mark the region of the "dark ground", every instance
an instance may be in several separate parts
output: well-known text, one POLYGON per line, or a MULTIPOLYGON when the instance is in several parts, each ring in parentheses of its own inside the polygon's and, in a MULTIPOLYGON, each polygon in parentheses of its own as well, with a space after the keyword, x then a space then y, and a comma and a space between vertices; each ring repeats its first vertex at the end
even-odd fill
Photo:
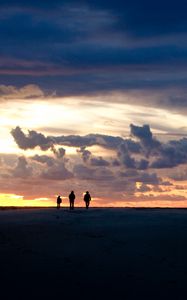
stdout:
POLYGON ((45 209, 0 210, 0 265, 1 275, 0 279, 1 291, 6 293, 6 298, 21 296, 34 298, 38 296, 44 298, 48 296, 66 299, 87 299, 91 298, 104 299, 110 298, 117 299, 187 299, 187 209, 96 209, 92 208, 88 210, 78 208, 71 212, 67 209, 60 209, 58 212, 55 208, 45 209))

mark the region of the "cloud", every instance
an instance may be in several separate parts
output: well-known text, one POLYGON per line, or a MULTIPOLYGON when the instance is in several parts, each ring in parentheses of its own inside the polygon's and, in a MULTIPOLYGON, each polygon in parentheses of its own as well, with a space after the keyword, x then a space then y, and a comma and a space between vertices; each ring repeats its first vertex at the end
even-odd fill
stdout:
MULTIPOLYGON (((66 23, 70 23, 74 16, 75 20, 72 25, 76 24, 81 27, 85 26, 84 19, 89 23, 94 22, 93 16, 98 15, 97 20, 107 12, 109 12, 114 16, 116 21, 111 30, 115 31, 120 31, 129 33, 129 35, 137 37, 148 37, 156 35, 164 35, 168 33, 186 31, 187 24, 185 16, 185 10, 186 6, 184 1, 180 1, 180 5, 175 2, 170 3, 166 0, 163 5, 162 0, 158 0, 155 6, 146 0, 141 1, 141 6, 137 0, 132 2, 128 0, 124 2, 120 0, 115 1, 113 0, 109 2, 105 0, 101 1, 94 1, 94 5, 91 0, 83 1, 63 1, 56 0, 52 2, 48 0, 44 2, 30 1, 25 2, 20 0, 15 2, 15 1, 8 0, 6 1, 2 1, 0 6, 9 17, 14 16, 15 13, 20 12, 24 15, 24 12, 31 15, 36 15, 43 12, 42 18, 49 19, 50 16, 52 20, 59 19, 61 15, 65 18, 66 23), (83 22, 77 22, 82 14, 83 22), (5 9, 9 8, 9 14, 5 9), (159 12, 159 20, 157 18, 159 12), (125 27, 126 23, 129 25, 125 27)), ((102 19, 101 21, 103 25, 102 19)))
POLYGON ((90 159, 90 164, 93 166, 108 166, 111 164, 109 162, 101 157, 95 157, 90 159))
POLYGON ((141 170, 145 170, 148 169, 149 165, 149 161, 145 159, 141 159, 141 160, 137 162, 137 169, 141 170))
POLYGON ((139 174, 137 170, 135 169, 128 169, 126 170, 121 172, 120 170, 119 175, 121 177, 123 177, 130 178, 135 177, 139 174))
POLYGON ((66 180, 72 178, 73 178, 73 173, 68 170, 65 165, 64 162, 57 162, 56 164, 51 166, 51 167, 46 170, 42 172, 41 177, 42 178, 52 180, 66 180))
POLYGON ((61 147, 57 149, 54 148, 56 147, 52 147, 51 149, 57 158, 60 159, 64 157, 66 152, 66 150, 65 149, 61 147))
POLYGON ((149 184, 156 185, 161 184, 162 180, 161 177, 160 179, 156 173, 140 172, 139 172, 138 176, 136 176, 133 180, 137 181, 135 182, 140 182, 145 184, 149 184))
POLYGON ((73 173, 77 179, 82 180, 88 180, 92 182, 93 183, 100 181, 107 183, 107 182, 115 179, 114 173, 108 168, 104 166, 86 166, 82 164, 76 164, 73 169, 73 173))
POLYGON ((93 178, 93 170, 94 172, 93 168, 91 168, 81 164, 78 164, 74 166, 73 170, 73 174, 75 174, 75 176, 81 180, 92 180, 93 178))
POLYGON ((148 156, 150 155, 151 151, 156 152, 157 150, 161 145, 161 143, 154 138, 153 139, 152 133, 150 129, 149 125, 138 126, 131 124, 130 125, 131 135, 139 140, 147 155, 148 156))
POLYGON ((29 166, 27 161, 25 157, 23 156, 22 156, 18 158, 17 164, 15 168, 13 169, 12 174, 15 177, 25 178, 33 176, 32 175, 32 167, 29 166))
POLYGON ((29 157, 33 160, 38 162, 42 164, 45 164, 50 167, 54 165, 55 161, 53 158, 46 155, 38 155, 36 154, 35 156, 31 157, 29 157))
MULTIPOLYGON (((29 130, 27 135, 25 134, 19 126, 15 127, 17 128, 11 130, 11 133, 19 147, 24 150, 29 149, 33 149, 38 146, 39 147, 44 151, 54 146, 55 145, 61 145, 73 147, 78 147, 82 149, 89 146, 98 145, 108 149, 115 149, 120 143, 125 141, 122 138, 98 134, 91 134, 84 136, 75 135, 59 136, 51 136, 45 137, 44 135, 33 130, 31 131, 29 130)), ((53 148, 52 149, 54 152, 53 148)))
MULTIPOLYGON (((30 97, 30 91, 18 91, 21 84, 37 83, 44 90, 49 89, 57 91, 57 95, 83 95, 117 91, 151 91, 159 91, 168 88, 170 93, 167 100, 163 95, 160 106, 159 101, 148 99, 146 103, 159 107, 163 104, 167 107, 179 108, 180 104, 186 107, 185 95, 174 94, 170 91, 174 87, 184 88, 186 84, 186 59, 187 49, 185 40, 187 31, 187 23, 185 14, 186 6, 184 1, 180 1, 180 5, 175 1, 171 3, 158 0, 155 5, 146 0, 141 1, 141 6, 139 1, 104 1, 56 1, 51 2, 47 1, 15 1, 1 1, 0 8, 2 12, 1 17, 1 28, 0 37, 3 42, 1 46, 0 76, 1 82, 8 85, 12 84, 22 97, 30 97)), ((33 96, 42 96, 42 91, 32 88, 33 96)), ((140 103, 139 98, 135 100, 140 103)))
MULTIPOLYGON (((159 141, 154 138, 150 129, 149 125, 138 126, 131 124, 130 126, 132 138, 137 138, 137 143, 130 139, 125 139, 121 137, 110 136, 98 134, 89 134, 85 136, 74 135, 60 136, 45 136, 42 134, 35 131, 28 131, 27 135, 18 127, 12 129, 11 133, 19 147, 24 150, 33 149, 39 146, 41 150, 45 151, 49 149, 54 153, 57 159, 63 159, 65 152, 64 148, 61 147, 55 150, 56 146, 66 146, 78 148, 76 152, 80 153, 84 163, 88 163, 93 166, 111 166, 135 169, 140 170, 145 170, 151 168, 157 169, 166 168, 172 168, 178 166, 178 165, 187 163, 187 139, 185 138, 178 140, 172 140, 165 143, 159 141), (92 157, 92 153, 85 147, 100 146, 106 149, 115 151, 117 158, 113 157, 109 161, 104 159, 102 156, 98 157, 92 157)), ((42 158, 41 157, 37 157, 38 160, 42 158)))
POLYGON ((123 153, 123 154, 122 158, 123 157, 122 161, 125 167, 128 168, 132 168, 132 169, 136 168, 136 163, 134 158, 129 155, 129 153, 123 153))
POLYGON ((184 138, 177 141, 173 140, 165 144, 163 144, 159 152, 159 157, 155 160, 154 160, 150 166, 150 167, 155 168, 170 168, 183 164, 187 163, 187 139, 185 138, 184 138))
POLYGON ((126 179, 130 182, 135 182, 133 183, 140 182, 146 184, 156 185, 163 184, 165 184, 164 183, 161 177, 159 177, 155 171, 154 173, 147 171, 130 169, 124 172, 119 172, 119 176, 122 178, 128 178, 126 179))
MULTIPOLYGON (((93 157, 91 152, 84 147, 79 148, 81 149, 77 149, 77 153, 81 153, 81 155, 83 162, 90 165, 91 166, 100 167, 98 166, 103 167, 110 166, 110 162, 102 158, 104 157, 101 156, 97 157, 93 157)), ((114 163, 118 164, 115 162, 113 162, 114 165, 114 163)))
POLYGON ((20 148, 25 150, 29 149, 33 149, 38 146, 44 151, 48 149, 53 145, 52 140, 51 138, 46 138, 43 134, 35 132, 34 130, 28 131, 28 135, 26 136, 23 132, 19 126, 15 127, 17 128, 11 130, 11 133, 14 138, 16 142, 19 147, 20 148))
MULTIPOLYGON (((186 173, 185 169, 187 161, 187 138, 180 139, 163 142, 155 139, 149 125, 138 126, 132 123, 130 129, 131 136, 117 137, 98 134, 89 134, 84 136, 72 135, 46 136, 36 131, 29 131, 26 135, 23 130, 19 127, 12 130, 13 137, 21 149, 34 149, 36 146, 44 151, 51 149, 50 155, 35 155, 27 159, 24 157, 19 157, 15 164, 15 159, 7 166, 1 165, 1 174, 8 174, 13 176, 12 181, 20 180, 29 181, 38 180, 38 186, 41 182, 44 187, 49 180, 52 185, 54 191, 59 191, 63 185, 63 189, 70 189, 72 184, 77 190, 85 190, 85 185, 89 189, 96 192, 97 196, 114 199, 119 199, 119 201, 126 201, 126 199, 136 197, 136 193, 143 193, 150 192, 159 194, 164 193, 170 193, 172 189, 175 190, 174 184, 169 181, 168 177, 173 177, 182 170, 180 180, 186 178, 186 173), (106 150, 106 156, 92 154, 92 146, 99 146, 106 150), (66 153, 64 147, 67 146, 77 148, 77 155, 66 153), (16 164, 14 168, 10 166, 16 164)), ((1 180, 6 179, 2 175, 1 180)), ((47 191, 51 190, 48 186, 47 191)))
POLYGON ((143 183, 137 190, 137 192, 144 193, 152 190, 151 189, 151 188, 145 184, 143 183))
POLYGON ((91 152, 84 147, 79 148, 81 149, 77 149, 77 153, 80 153, 82 158, 85 163, 89 160, 92 154, 91 152))
POLYGON ((137 143, 129 142, 131 140, 124 140, 124 143, 120 144, 118 150, 118 157, 121 163, 127 168, 144 170, 148 168, 149 164, 149 161, 143 158, 139 159, 134 158, 132 155, 133 154, 143 154, 144 156, 147 155, 147 148, 145 153, 144 154, 144 149, 142 149, 141 145, 137 143), (130 144, 130 148, 129 146, 130 144), (133 148, 132 146, 133 144, 133 148))
POLYGON ((30 85, 26 85, 20 88, 18 88, 14 86, 9 85, 9 86, 4 85, 0 85, 0 100, 4 100, 19 99, 29 99, 38 98, 42 98, 44 97, 44 93, 40 88, 40 87, 34 84, 28 84, 30 85))
MULTIPOLYGON (((53 148, 55 145, 60 145, 81 148, 77 151, 85 156, 89 156, 91 155, 85 147, 90 147, 96 145, 100 146, 107 149, 112 149, 116 150, 119 147, 126 149, 132 153, 139 153, 141 149, 141 145, 129 139, 123 139, 122 137, 105 135, 99 134, 89 134, 84 136, 76 135, 49 136, 45 137, 42 133, 39 133, 33 130, 29 130, 27 136, 19 126, 18 126, 10 131, 15 141, 20 148, 25 150, 29 149, 33 149, 38 146, 44 151, 51 148, 51 150, 55 152, 53 148)), ((64 154, 64 150, 59 150, 63 152, 64 154)))

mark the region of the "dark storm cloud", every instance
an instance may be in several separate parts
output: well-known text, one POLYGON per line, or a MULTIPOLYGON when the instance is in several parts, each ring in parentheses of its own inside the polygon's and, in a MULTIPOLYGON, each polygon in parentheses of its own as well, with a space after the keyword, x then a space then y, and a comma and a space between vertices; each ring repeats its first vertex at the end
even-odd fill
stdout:
MULTIPOLYGON (((11 133, 15 140, 19 148, 26 150, 29 149, 33 149, 38 146, 44 151, 51 148, 54 152, 53 145, 61 145, 73 147, 79 147, 83 150, 78 150, 82 153, 84 148, 89 146, 98 145, 110 149, 115 149, 119 144, 123 143, 127 143, 127 149, 128 147, 128 140, 126 142, 120 137, 116 137, 104 135, 96 134, 91 134, 84 136, 75 135, 59 136, 55 137, 53 136, 49 136, 45 137, 44 135, 33 130, 29 130, 27 136, 19 126, 15 127, 17 128, 11 130, 11 133)), ((130 143, 130 147, 132 147, 132 143, 130 143)))
MULTIPOLYGON (((143 158, 143 159, 138 160, 131 155, 133 154, 140 154, 142 149, 143 156, 147 156, 147 150, 145 147, 141 148, 141 144, 139 144, 139 150, 141 151, 136 152, 132 151, 135 149, 130 148, 129 149, 125 140, 124 143, 120 145, 119 146, 117 150, 118 151, 117 154, 121 164, 127 168, 143 170, 147 169, 149 165, 149 161, 148 160, 143 158)), ((118 162, 117 160, 117 164, 118 166, 118 162)))
POLYGON ((172 140, 167 143, 168 144, 163 144, 161 148, 157 159, 154 160, 150 166, 150 167, 155 168, 170 168, 183 164, 187 163, 187 139, 185 138, 184 138, 177 141, 172 140))
MULTIPOLYGON (((186 11, 187 5, 185 1, 160 1, 152 2, 147 0, 121 1, 93 1, 89 0, 85 1, 12 1, 8 0, 0 2, 1 16, 1 26, 0 37, 1 41, 0 80, 3 84, 19 86, 24 84, 37 83, 44 89, 56 90, 59 95, 64 94, 69 95, 95 93, 102 91, 137 89, 160 89, 173 86, 185 87, 187 79, 187 45, 186 41, 187 27, 186 11), (183 72, 182 77, 176 73, 183 72)), ((178 99, 170 93, 171 98, 165 105, 169 107, 173 104, 178 107, 177 100, 186 107, 186 97, 178 99)))
POLYGON ((43 150, 45 150, 49 149, 52 145, 52 139, 50 138, 46 138, 44 135, 33 130, 29 131, 28 136, 25 135, 20 128, 21 127, 17 127, 14 129, 12 129, 11 133, 19 147, 22 149, 26 150, 27 149, 33 149, 38 146, 43 150))
MULTIPOLYGON (((90 147, 96 145, 100 146, 106 149, 112 149, 117 152, 121 162, 125 167, 129 168, 146 169, 148 166, 148 162, 143 159, 139 160, 135 160, 130 154, 138 154, 146 152, 147 154, 147 149, 143 149, 140 143, 134 141, 130 139, 124 139, 120 137, 111 136, 98 134, 89 134, 85 136, 74 135, 60 136, 47 136, 47 137, 42 134, 35 131, 28 131, 27 136, 19 126, 14 129, 12 129, 11 133, 15 141, 20 148, 25 150, 40 147, 41 150, 45 151, 49 149, 59 158, 65 156, 65 150, 62 148, 56 150, 54 146, 59 145, 73 147, 78 147, 77 152, 80 153, 82 158, 85 163, 89 162, 88 163, 94 166, 109 166, 110 162, 107 161, 101 157, 92 157, 92 153, 85 147, 90 147)), ((114 160, 117 167, 120 163, 114 160)))
POLYGON ((120 157, 122 160, 123 165, 127 168, 130 168, 135 169, 136 167, 136 162, 134 158, 127 152, 122 152, 121 154, 120 152, 120 157))
MULTIPOLYGON (((133 137, 139 140, 136 142, 129 139, 124 139, 120 137, 109 136, 96 134, 91 134, 84 136, 75 135, 59 136, 48 136, 46 137, 42 134, 35 131, 28 131, 27 135, 18 127, 12 130, 11 132, 16 142, 20 148, 25 150, 29 149, 33 149, 38 146, 44 151, 50 149, 55 155, 58 160, 62 160, 65 154, 65 150, 61 147, 56 150, 55 147, 59 145, 79 148, 76 152, 81 154, 82 160, 85 164, 92 166, 103 166, 124 167, 127 169, 146 170, 150 168, 158 169, 165 168, 172 168, 182 164, 187 164, 187 139, 185 138, 176 141, 172 140, 165 143, 162 143, 154 138, 150 129, 149 125, 137 126, 131 123, 130 127, 132 139, 133 137), (113 149, 116 153, 116 158, 114 157, 109 161, 100 156, 95 158, 90 151, 85 148, 96 145, 101 146, 106 149, 113 149)), ((32 159, 42 162, 49 162, 48 157, 44 156, 36 156, 32 159)))
POLYGON ((149 125, 138 126, 131 124, 130 123, 131 134, 134 138, 135 137, 140 140, 140 142, 147 153, 148 157, 150 155, 151 151, 155 151, 153 152, 159 151, 157 150, 161 145, 161 143, 157 140, 154 137, 153 139, 152 133, 150 129, 149 125))
POLYGON ((142 160, 138 161, 137 165, 137 169, 142 170, 146 170, 149 166, 149 161, 145 159, 140 159, 142 160))

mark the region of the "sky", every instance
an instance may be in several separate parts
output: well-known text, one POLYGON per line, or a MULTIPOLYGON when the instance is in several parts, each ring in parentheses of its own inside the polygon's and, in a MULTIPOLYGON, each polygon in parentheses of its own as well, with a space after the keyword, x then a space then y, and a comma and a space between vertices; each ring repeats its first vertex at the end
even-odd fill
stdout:
POLYGON ((1 41, 0 52, 0 206, 46 206, 55 205, 57 194, 62 196, 63 205, 68 205, 68 196, 71 190, 75 190, 77 206, 83 206, 83 195, 88 189, 92 197, 92 206, 153 207, 187 207, 187 122, 186 118, 187 108, 187 34, 186 1, 110 0, 91 1, 69 0, 22 1, 2 0, 0 4, 0 37, 1 41))

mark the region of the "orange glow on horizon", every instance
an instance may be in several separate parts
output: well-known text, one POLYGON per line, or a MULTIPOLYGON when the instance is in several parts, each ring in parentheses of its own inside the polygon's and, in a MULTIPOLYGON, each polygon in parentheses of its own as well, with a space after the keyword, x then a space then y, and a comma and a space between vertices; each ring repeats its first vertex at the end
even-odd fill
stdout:
MULTIPOLYGON (((101 198, 92 198, 91 205, 89 206, 94 207, 111 207, 115 208, 119 207, 138 208, 140 207, 145 208, 152 208, 156 207, 165 208, 187 208, 187 201, 183 200, 176 200, 178 201, 170 200, 143 200, 137 199, 137 201, 133 200, 134 201, 116 201, 110 200, 106 202, 106 200, 104 201, 103 202, 101 198)), ((0 194, 0 207, 55 207, 56 205, 55 195, 53 199, 47 198, 37 198, 30 200, 26 199, 22 196, 14 194, 0 194)), ((62 197, 62 207, 66 207, 70 205, 69 204, 67 197, 62 197)), ((83 207, 85 202, 81 201, 76 201, 75 206, 79 207, 83 207)))

